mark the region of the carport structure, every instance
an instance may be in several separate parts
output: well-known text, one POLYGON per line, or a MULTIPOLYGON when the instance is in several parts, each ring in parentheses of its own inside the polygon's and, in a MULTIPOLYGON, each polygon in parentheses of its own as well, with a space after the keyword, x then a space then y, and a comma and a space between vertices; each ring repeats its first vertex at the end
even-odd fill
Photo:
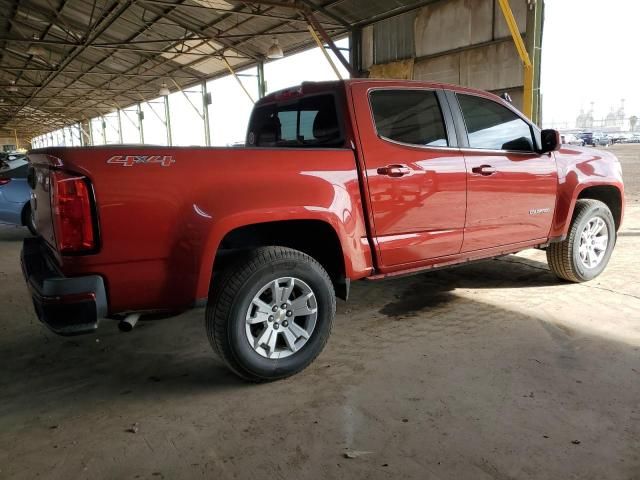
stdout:
MULTIPOLYGON (((125 107, 140 112, 139 103, 165 97, 167 93, 201 84, 202 104, 196 106, 208 131, 206 81, 256 65, 259 96, 265 93, 264 63, 268 61, 267 53, 276 40, 286 56, 323 43, 353 76, 396 77, 461 84, 502 93, 508 91, 516 104, 535 120, 539 119, 539 69, 543 0, 398 0, 391 2, 380 0, 271 0, 249 1, 195 0, 0 0, 3 13, 0 25, 0 136, 15 137, 20 144, 28 144, 34 137, 75 124, 82 144, 92 144, 90 120, 116 113, 119 119, 125 107), (332 40, 349 36, 351 48, 347 55, 336 48, 332 40)), ((207 130, 204 144, 210 144, 210 134, 207 130)))

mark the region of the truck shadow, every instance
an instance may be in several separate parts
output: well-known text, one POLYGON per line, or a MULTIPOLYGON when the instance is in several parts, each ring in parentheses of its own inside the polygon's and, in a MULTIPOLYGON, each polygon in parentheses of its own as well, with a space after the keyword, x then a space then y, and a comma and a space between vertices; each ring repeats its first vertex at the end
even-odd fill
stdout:
MULTIPOLYGON (((188 312, 177 317, 155 321, 143 321, 129 334, 117 332, 116 322, 103 321, 96 335, 67 338, 54 335, 32 317, 28 321, 33 325, 20 328, 15 335, 4 334, 0 342, 4 367, 0 372, 0 383, 6 386, 1 393, 0 418, 16 414, 29 415, 43 410, 42 398, 48 398, 46 410, 54 412, 69 403, 87 406, 92 404, 144 402, 148 399, 205 393, 224 396, 224 392, 249 391, 257 387, 236 378, 215 356, 204 334, 203 309, 188 312)), ((453 291, 457 288, 503 288, 542 287, 559 283, 543 266, 523 264, 508 257, 499 260, 378 283, 359 282, 354 287, 350 304, 340 302, 336 330, 346 329, 344 334, 358 337, 357 331, 366 321, 352 323, 350 318, 354 308, 369 318, 410 317, 419 316, 427 329, 430 325, 432 309, 439 311, 438 328, 467 323, 471 329, 477 322, 508 316, 508 311, 497 306, 483 307, 486 312, 484 320, 468 318, 468 312, 474 310, 475 301, 457 296, 453 291)), ((373 322, 384 336, 387 324, 373 322)), ((306 382, 298 376, 291 382, 306 382)))
POLYGON ((387 281, 391 284, 405 285, 394 296, 394 300, 388 303, 379 312, 389 317, 404 316, 414 314, 423 310, 440 306, 456 301, 459 297, 453 292, 457 289, 495 289, 547 287, 564 283, 552 274, 545 263, 511 255, 502 258, 439 271, 430 272, 407 278, 387 281))

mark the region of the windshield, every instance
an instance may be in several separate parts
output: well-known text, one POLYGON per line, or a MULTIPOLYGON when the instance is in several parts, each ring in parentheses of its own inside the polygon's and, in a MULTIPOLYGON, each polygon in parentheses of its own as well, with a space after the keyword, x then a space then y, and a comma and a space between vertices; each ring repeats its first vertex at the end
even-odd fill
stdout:
POLYGON ((344 143, 344 137, 336 105, 336 97, 332 94, 323 94, 280 103, 272 103, 257 107, 252 113, 247 138, 247 146, 268 147, 342 147, 344 143))

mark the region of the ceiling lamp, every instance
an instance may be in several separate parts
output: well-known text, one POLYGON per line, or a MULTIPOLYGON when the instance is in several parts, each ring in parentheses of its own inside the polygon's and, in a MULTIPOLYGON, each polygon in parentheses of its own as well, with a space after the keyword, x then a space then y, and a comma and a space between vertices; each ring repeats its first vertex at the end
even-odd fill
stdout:
POLYGON ((18 92, 19 89, 18 88, 15 84, 15 81, 12 80, 10 85, 7 87, 7 91, 13 93, 18 92))
MULTIPOLYGON (((27 54, 33 56, 39 56, 41 57, 46 55, 47 51, 40 45, 36 43, 32 43, 27 50, 27 54)), ((36 42, 40 40, 38 36, 39 35, 34 34, 32 39, 36 42)))
POLYGON ((284 57, 284 53, 279 43, 278 39, 274 37, 273 39, 273 43, 268 50, 267 54, 267 58, 272 59, 279 59, 284 57))
POLYGON ((163 82, 160 87, 158 94, 161 96, 167 96, 170 94, 170 90, 169 90, 167 85, 166 82, 163 82))

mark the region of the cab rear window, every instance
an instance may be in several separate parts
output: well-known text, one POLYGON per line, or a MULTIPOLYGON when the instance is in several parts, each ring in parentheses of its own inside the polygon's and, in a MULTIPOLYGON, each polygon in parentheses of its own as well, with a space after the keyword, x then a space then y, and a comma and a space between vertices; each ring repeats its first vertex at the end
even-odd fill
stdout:
POLYGON ((252 113, 247 136, 247 146, 264 147, 289 147, 293 148, 320 147, 328 148, 335 147, 342 147, 344 143, 344 135, 336 104, 336 97, 330 94, 299 98, 298 100, 272 103, 256 107, 252 113))

